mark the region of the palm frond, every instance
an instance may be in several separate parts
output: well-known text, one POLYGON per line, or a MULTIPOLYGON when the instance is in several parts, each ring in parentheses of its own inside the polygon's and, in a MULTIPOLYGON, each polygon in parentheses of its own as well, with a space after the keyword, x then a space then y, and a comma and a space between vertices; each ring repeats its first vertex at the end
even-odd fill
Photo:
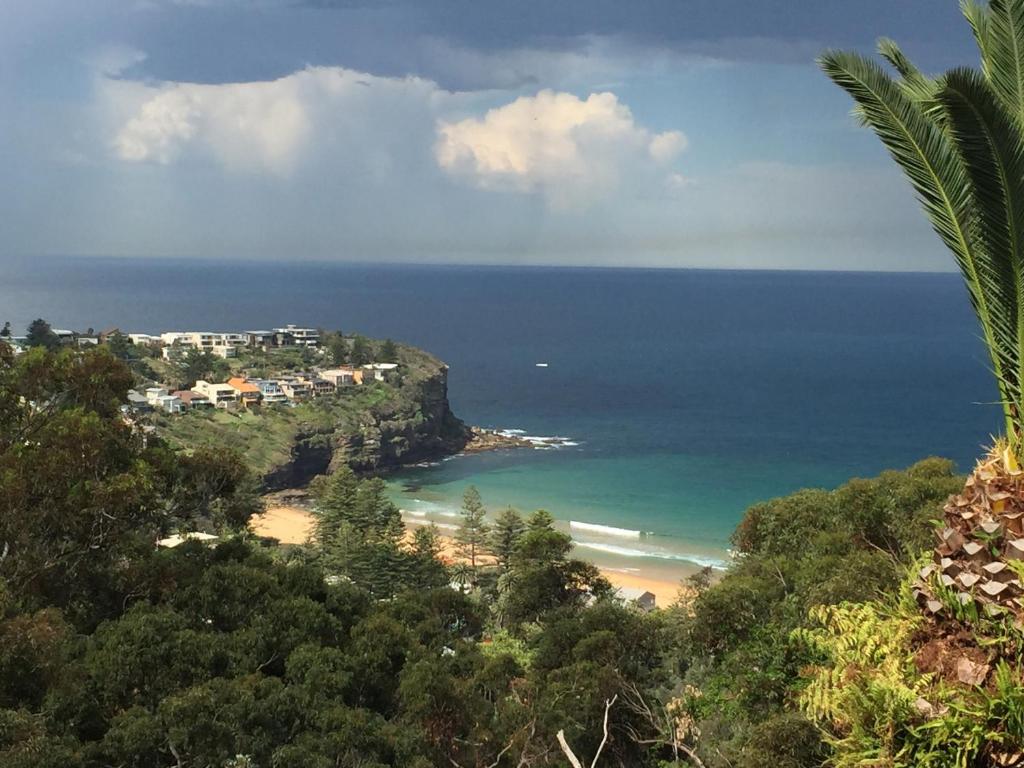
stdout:
POLYGON ((859 116, 877 135, 910 181, 936 232, 953 253, 964 277, 972 304, 980 320, 1003 403, 1008 432, 1016 433, 1009 403, 1017 393, 1007 389, 1007 382, 1016 380, 1016 366, 1007 371, 1018 357, 1007 349, 1007 340, 1017 331, 1002 312, 994 313, 988 291, 1006 275, 979 238, 970 178, 947 133, 875 63, 855 53, 828 51, 819 60, 819 65, 834 82, 848 92, 857 104, 859 116))
POLYGON ((1004 367, 1005 383, 1015 402, 1017 412, 1021 413, 1021 384, 1024 380, 1024 233, 1024 146, 1018 125, 1005 108, 986 79, 978 72, 968 69, 956 69, 947 74, 944 89, 938 96, 947 113, 951 137, 971 181, 977 219, 978 237, 983 241, 989 268, 978 277, 986 282, 981 287, 988 297, 991 312, 1002 320, 996 326, 997 335, 1006 334, 1000 341, 1001 353, 1014 367, 1004 367))
POLYGON ((985 60, 988 45, 989 25, 989 12, 988 7, 972 0, 961 0, 961 10, 970 25, 982 59, 985 60))
POLYGON ((889 62, 901 77, 899 84, 908 97, 927 106, 933 105, 935 96, 939 89, 937 82, 932 78, 927 77, 912 63, 895 41, 888 38, 880 38, 877 42, 877 51, 885 60, 889 62))
POLYGON ((995 92, 1013 117, 1024 125, 1024 0, 991 0, 984 24, 985 44, 982 48, 982 65, 984 73, 995 92))

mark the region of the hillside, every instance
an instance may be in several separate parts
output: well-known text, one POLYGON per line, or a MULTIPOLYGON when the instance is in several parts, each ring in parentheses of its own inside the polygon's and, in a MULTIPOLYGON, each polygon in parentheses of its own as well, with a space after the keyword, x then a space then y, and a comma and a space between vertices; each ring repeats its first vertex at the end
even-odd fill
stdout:
MULTIPOLYGON (((253 410, 198 410, 180 414, 154 414, 149 417, 158 434, 175 448, 190 449, 201 445, 226 446, 238 450, 269 491, 304 484, 313 477, 344 464, 359 472, 372 472, 445 456, 465 447, 471 432, 451 411, 447 396, 447 366, 432 355, 410 346, 398 345, 398 373, 388 381, 341 388, 335 393, 299 404, 265 405, 253 410)), ((290 356, 245 354, 228 362, 235 375, 258 370, 263 375, 279 366, 296 365, 290 356)), ((150 363, 159 376, 163 360, 150 363)))

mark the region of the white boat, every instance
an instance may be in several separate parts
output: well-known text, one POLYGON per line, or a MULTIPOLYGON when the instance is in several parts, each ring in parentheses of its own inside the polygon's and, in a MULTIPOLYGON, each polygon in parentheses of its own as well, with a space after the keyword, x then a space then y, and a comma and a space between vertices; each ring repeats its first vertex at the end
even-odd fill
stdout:
POLYGON ((535 364, 536 367, 541 368, 546 368, 548 367, 548 363, 544 362, 539 362, 535 364))

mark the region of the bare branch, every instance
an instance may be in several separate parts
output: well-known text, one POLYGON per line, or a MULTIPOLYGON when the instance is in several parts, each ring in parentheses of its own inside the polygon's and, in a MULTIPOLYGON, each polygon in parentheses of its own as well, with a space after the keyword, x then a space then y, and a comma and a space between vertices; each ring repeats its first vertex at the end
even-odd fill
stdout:
MULTIPOLYGON (((602 752, 607 742, 609 732, 608 728, 609 714, 611 708, 616 702, 619 694, 615 694, 610 700, 606 700, 603 722, 603 738, 590 764, 590 768, 595 768, 602 752)), ((564 754, 574 768, 584 768, 582 763, 572 750, 565 738, 564 728, 556 734, 557 739, 564 754)))

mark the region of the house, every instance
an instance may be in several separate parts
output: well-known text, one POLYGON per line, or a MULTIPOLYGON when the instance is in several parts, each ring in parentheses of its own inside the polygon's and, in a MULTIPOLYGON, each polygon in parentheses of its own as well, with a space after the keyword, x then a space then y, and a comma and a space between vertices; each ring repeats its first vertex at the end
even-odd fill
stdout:
POLYGON ((255 331, 247 331, 245 334, 248 346, 252 348, 261 348, 265 350, 273 347, 280 346, 277 342, 277 335, 274 331, 259 330, 255 331))
POLYGON ((218 351, 217 348, 238 347, 247 345, 248 339, 247 334, 226 332, 192 331, 187 332, 173 331, 161 334, 160 338, 163 343, 168 346, 174 345, 197 348, 201 350, 209 350, 222 356, 232 356, 218 351))
POLYGON ((102 343, 108 343, 111 337, 122 334, 118 327, 110 327, 112 328, 105 329, 99 332, 96 336, 98 337, 98 341, 102 343))
POLYGON ((644 612, 648 612, 655 609, 656 605, 656 596, 651 592, 641 588, 631 587, 619 587, 616 591, 618 596, 623 602, 634 605, 644 612))
POLYGON ((363 374, 363 383, 367 383, 371 379, 379 381, 384 381, 393 374, 398 367, 396 363, 373 363, 362 366, 363 374))
POLYGON ((137 412, 144 412, 152 410, 153 406, 146 397, 134 390, 129 390, 127 394, 127 402, 130 409, 137 412))
POLYGON ((238 398, 244 407, 250 407, 259 405, 261 398, 260 388, 255 384, 242 377, 233 377, 228 380, 227 384, 233 388, 237 393, 238 398))
POLYGON ((186 541, 192 540, 206 543, 218 540, 217 536, 203 532, 187 532, 180 534, 175 534, 171 536, 157 541, 157 547, 173 548, 178 546, 186 541))
POLYGON ((283 392, 290 400, 297 401, 309 399, 313 394, 313 387, 308 381, 300 380, 283 380, 280 385, 283 392))
POLYGON ((307 377, 301 380, 310 385, 313 396, 318 396, 329 395, 335 391, 335 386, 332 382, 320 377, 307 377))
POLYGON ((126 335, 132 343, 138 345, 154 345, 163 343, 161 337, 143 333, 130 333, 126 335))
POLYGON ((292 324, 289 324, 284 327, 273 329, 276 333, 290 336, 294 345, 313 347, 319 346, 320 340, 320 333, 318 329, 314 328, 306 328, 298 327, 292 324))
POLYGON ((61 345, 69 346, 75 344, 78 334, 72 330, 62 329, 51 329, 51 331, 57 338, 61 345))
POLYGON ((191 390, 179 390, 171 393, 171 394, 179 398, 186 409, 194 409, 199 410, 213 408, 214 406, 208 397, 191 390))
POLYGON ((155 407, 165 412, 174 414, 183 412, 185 408, 183 401, 177 396, 169 394, 165 394, 156 398, 155 407))
POLYGON ((230 344, 217 344, 213 346, 205 348, 213 354, 226 359, 236 357, 238 352, 238 345, 230 344))
POLYGON ((193 391, 205 397, 218 408, 227 408, 239 400, 239 392, 231 385, 224 383, 213 383, 203 380, 199 380, 192 388, 193 391))
POLYGON ((250 383, 257 386, 264 404, 284 403, 288 400, 287 394, 282 388, 277 381, 269 380, 251 380, 250 383))
POLYGON ((326 370, 321 372, 320 377, 336 387, 350 386, 357 383, 361 383, 362 375, 361 371, 350 368, 338 368, 326 370), (359 381, 356 380, 358 374, 359 381))
POLYGON ((167 396, 169 393, 167 389, 162 387, 149 387, 144 390, 146 401, 152 406, 156 406, 160 397, 167 396))

